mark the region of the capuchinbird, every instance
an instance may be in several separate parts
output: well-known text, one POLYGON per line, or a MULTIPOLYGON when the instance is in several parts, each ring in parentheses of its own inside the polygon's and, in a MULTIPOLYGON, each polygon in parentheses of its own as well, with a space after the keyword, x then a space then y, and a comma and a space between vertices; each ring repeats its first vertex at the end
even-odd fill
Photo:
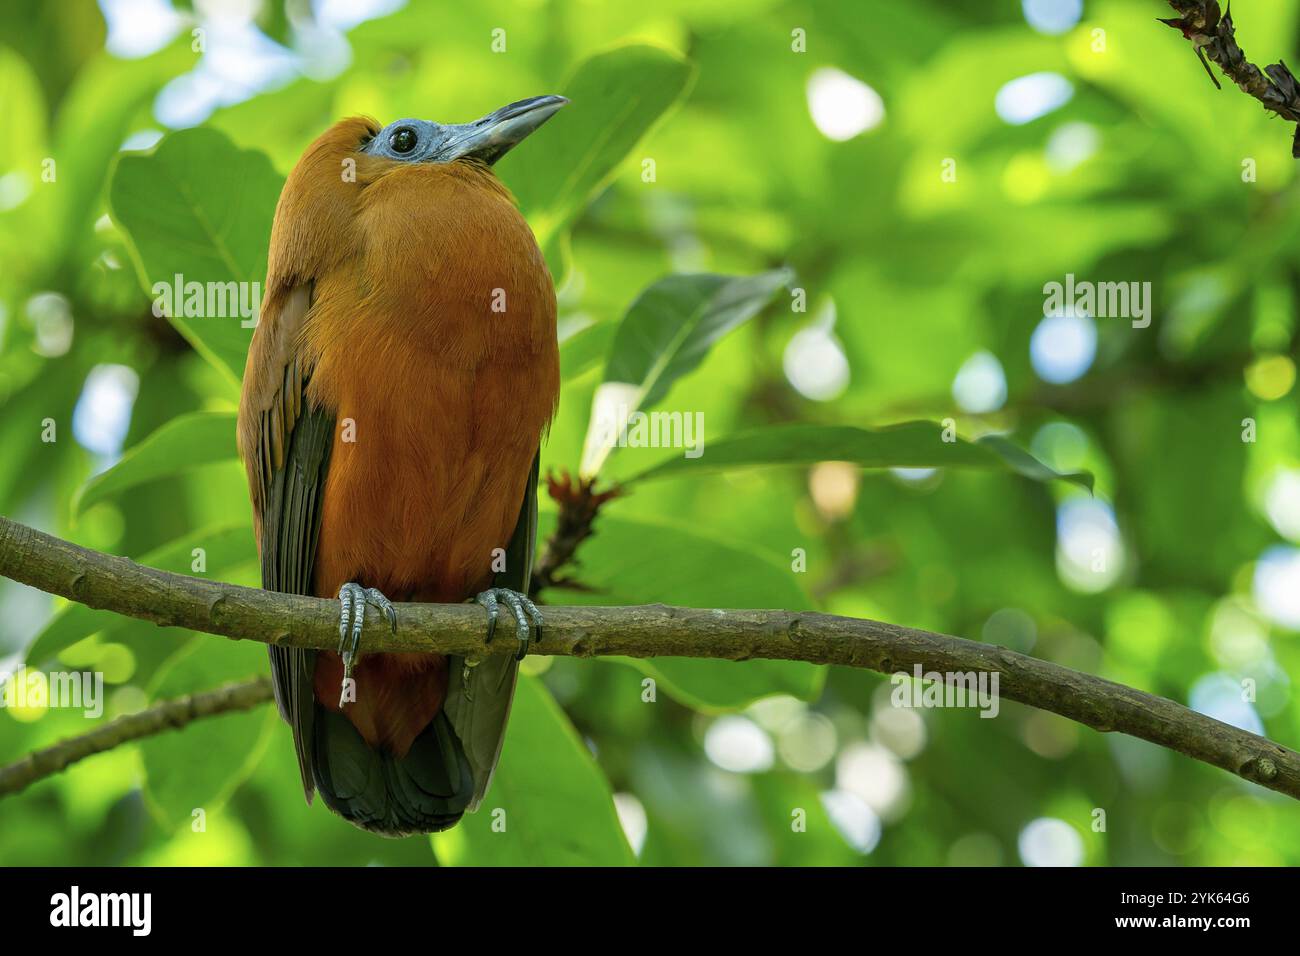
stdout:
POLYGON ((535 539, 539 445, 557 406, 559 374, 553 282, 530 228, 491 166, 568 102, 560 96, 541 96, 510 104, 472 123, 451 125, 407 118, 382 127, 364 118, 344 119, 310 145, 284 184, 273 222, 265 296, 247 359, 238 420, 238 444, 248 475, 264 588, 340 600, 338 652, 269 647, 276 703, 292 734, 307 800, 318 790, 327 806, 359 827, 389 836, 444 830, 480 804, 498 762, 521 657, 542 634, 542 618, 527 596, 535 539), (486 608, 485 640, 492 640, 499 613, 512 616, 518 655, 487 655, 477 664, 454 655, 361 652, 360 639, 368 605, 398 627, 393 601, 477 602, 486 608))

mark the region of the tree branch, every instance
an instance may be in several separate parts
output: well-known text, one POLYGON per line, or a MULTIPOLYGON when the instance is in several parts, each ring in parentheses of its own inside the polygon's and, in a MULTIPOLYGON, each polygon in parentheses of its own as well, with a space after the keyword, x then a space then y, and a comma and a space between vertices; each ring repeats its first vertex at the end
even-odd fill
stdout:
MULTIPOLYGON (((581 657, 616 655, 635 657, 675 656, 735 660, 765 658, 860 667, 888 674, 914 670, 945 674, 998 673, 1000 696, 1059 714, 1103 732, 1119 732, 1150 741, 1300 800, 1300 754, 1258 736, 1190 710, 1170 700, 995 646, 891 624, 810 612, 696 609, 652 605, 632 607, 546 607, 544 640, 530 652, 581 657)), ((75 601, 157 623, 284 646, 334 650, 337 643, 338 602, 218 583, 143 567, 123 558, 92 551, 0 517, 0 575, 75 601)), ((515 641, 501 637, 484 646, 484 611, 476 605, 401 604, 396 635, 375 616, 368 617, 361 645, 371 652, 436 652, 472 656, 516 652, 515 641)))
POLYGON ((13 763, 0 768, 0 796, 20 791, 37 780, 54 774, 87 757, 107 751, 127 742, 156 734, 169 729, 179 729, 196 719, 249 709, 273 699, 272 686, 266 677, 259 678, 166 701, 139 712, 114 719, 83 735, 63 740, 49 747, 36 751, 13 763))
MULTIPOLYGON (((1180 31, 1193 45, 1199 56, 1214 62, 1244 92, 1258 100, 1265 109, 1289 121, 1300 122, 1300 89, 1293 74, 1282 62, 1266 66, 1263 71, 1247 60, 1235 37, 1235 30, 1230 12, 1221 15, 1218 0, 1169 0, 1170 5, 1180 14, 1180 18, 1159 20, 1180 31)), ((1300 159, 1300 126, 1293 140, 1293 156, 1300 159)))

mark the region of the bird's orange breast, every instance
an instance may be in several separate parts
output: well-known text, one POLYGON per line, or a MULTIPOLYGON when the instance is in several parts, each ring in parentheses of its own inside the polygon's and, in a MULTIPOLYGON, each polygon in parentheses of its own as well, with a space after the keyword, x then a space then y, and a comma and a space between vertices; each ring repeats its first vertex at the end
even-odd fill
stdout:
MULTIPOLYGON (((357 252, 349 268, 336 269, 317 283, 305 345, 315 361, 307 398, 335 412, 336 428, 325 487, 314 578, 315 594, 332 598, 347 580, 378 588, 393 600, 462 601, 492 584, 494 549, 506 548, 516 523, 534 455, 557 402, 559 379, 553 284, 531 232, 504 189, 484 167, 456 163, 399 168, 366 187, 357 219, 357 252)), ((357 703, 347 709, 363 736, 401 752, 440 708, 447 674, 437 657, 385 655, 362 660, 357 672, 357 703), (406 673, 411 689, 388 702, 378 688, 406 673)), ((337 699, 337 656, 323 654, 317 672, 318 699, 329 706, 337 699)))
POLYGON ((394 600, 460 601, 489 585, 494 549, 505 547, 514 528, 533 456, 556 405, 559 378, 554 296, 550 276, 526 222, 488 172, 455 164, 397 170, 368 188, 359 220, 363 246, 356 274, 337 275, 316 290, 317 315, 310 331, 318 358, 307 395, 334 410, 337 424, 326 485, 315 576, 316 594, 330 597, 348 579, 381 589, 394 600))

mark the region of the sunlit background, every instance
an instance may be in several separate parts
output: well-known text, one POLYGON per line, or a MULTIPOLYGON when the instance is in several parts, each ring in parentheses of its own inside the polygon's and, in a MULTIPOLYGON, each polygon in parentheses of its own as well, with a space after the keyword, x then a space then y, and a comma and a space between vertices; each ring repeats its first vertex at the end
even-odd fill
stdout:
MULTIPOLYGON (((1216 93, 1186 40, 1154 21, 1169 8, 1156 0, 793 2, 709 0, 606 4, 567 0, 438 4, 396 0, 107 0, 53 4, 19 0, 0 16, 0 335, 0 501, 6 514, 90 546, 140 557, 201 527, 248 521, 243 476, 233 462, 176 475, 75 513, 77 488, 179 412, 232 409, 236 395, 163 320, 154 319, 135 253, 104 198, 114 154, 152 150, 170 131, 207 124, 287 172, 305 145, 335 119, 353 113, 463 121, 516 98, 556 90, 591 54, 634 40, 681 52, 699 68, 692 90, 646 138, 572 230, 560 294, 562 337, 617 319, 642 287, 669 271, 753 272, 788 263, 808 297, 803 313, 779 305, 723 341, 666 406, 705 412, 708 436, 784 420, 877 425, 916 418, 953 419, 964 436, 1005 433, 1057 470, 1094 472, 1098 491, 918 467, 866 474, 844 463, 654 483, 609 508, 602 599, 767 606, 773 595, 737 561, 761 559, 807 607, 904 623, 1004 645, 1170 697, 1229 723, 1295 747, 1300 731, 1291 678, 1300 663, 1300 437, 1294 384, 1300 217, 1289 131, 1231 88, 1216 93), (1072 308, 1045 315, 1043 285, 1082 279, 1152 283, 1151 327, 1072 308), (636 560, 652 526, 682 542, 668 563, 636 560), (59 181, 41 180, 48 156, 59 159, 59 181), (643 181, 642 157, 657 159, 656 181, 643 181), (790 570, 794 550, 807 552, 807 571, 790 570), (41 442, 46 419, 67 432, 41 442)), ((972 712, 896 708, 886 678, 833 668, 811 694, 752 664, 673 669, 613 661, 530 660, 609 780, 618 820, 635 855, 648 864, 1300 864, 1300 817, 1285 799, 1158 748, 1006 702, 995 721, 972 712)), ((287 731, 257 716, 229 727, 239 740, 222 785, 191 794, 138 748, 121 748, 6 801, 0 820, 0 863, 432 863, 428 841, 379 842, 302 803, 287 731), (158 810, 203 799, 213 840, 158 810)), ((102 670, 109 685, 108 717, 139 709, 170 685, 189 645, 161 644, 152 627, 126 623, 63 650, 60 666, 102 670)), ((16 671, 58 609, 50 597, 0 581, 0 672, 16 671)), ((1296 5, 1276 0, 1237 13, 1243 45, 1262 62, 1295 55, 1296 5)), ((543 467, 576 467, 597 374, 590 369, 568 381, 543 467)), ((69 713, 10 707, 0 712, 0 760, 86 728, 69 713)), ((250 535, 219 576, 255 584, 250 535)), ((649 460, 625 449, 610 466, 615 479, 649 460)))

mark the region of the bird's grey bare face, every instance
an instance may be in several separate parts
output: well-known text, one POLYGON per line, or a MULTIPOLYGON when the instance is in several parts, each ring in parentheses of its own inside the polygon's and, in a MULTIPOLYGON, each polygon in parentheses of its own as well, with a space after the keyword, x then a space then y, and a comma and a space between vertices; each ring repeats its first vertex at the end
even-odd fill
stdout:
POLYGON ((461 158, 472 158, 491 165, 540 126, 569 101, 563 97, 548 95, 522 100, 501 108, 474 122, 465 124, 443 124, 417 119, 402 119, 386 126, 362 148, 362 152, 404 162, 448 163, 461 158))

